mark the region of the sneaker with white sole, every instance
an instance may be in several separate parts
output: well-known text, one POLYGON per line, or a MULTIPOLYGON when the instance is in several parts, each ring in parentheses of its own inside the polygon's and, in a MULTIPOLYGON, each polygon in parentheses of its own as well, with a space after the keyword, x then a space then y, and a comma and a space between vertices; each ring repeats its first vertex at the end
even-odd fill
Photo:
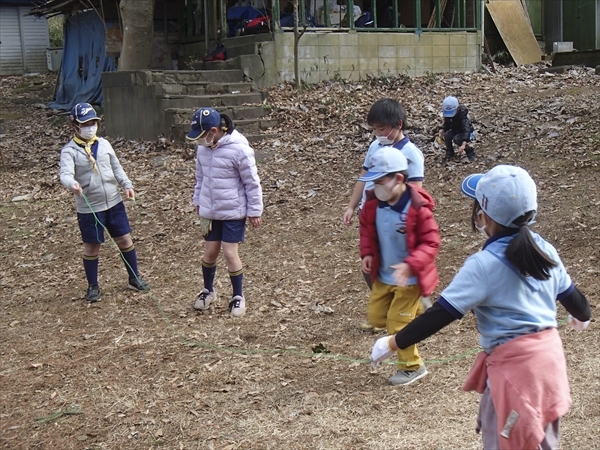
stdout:
POLYGON ((216 293, 205 288, 204 287, 198 296, 194 304, 194 309, 199 310, 205 310, 209 308, 211 302, 216 301, 216 293))
POLYGON ((101 296, 100 295, 100 289, 98 285, 89 285, 86 294, 86 301, 90 303, 94 303, 100 301, 101 296))
POLYGON ((238 295, 234 296, 229 304, 229 308, 231 316, 236 317, 240 317, 244 315, 246 311, 245 302, 244 297, 238 295))
POLYGON ((398 370, 393 376, 388 379, 388 382, 392 385, 396 386, 401 385, 408 385, 421 378, 427 375, 428 372, 425 365, 421 365, 419 369, 415 371, 398 370))
POLYGON ((150 287, 148 283, 142 279, 140 275, 137 275, 137 276, 133 278, 129 278, 128 288, 134 290, 138 291, 145 292, 150 290, 150 287))

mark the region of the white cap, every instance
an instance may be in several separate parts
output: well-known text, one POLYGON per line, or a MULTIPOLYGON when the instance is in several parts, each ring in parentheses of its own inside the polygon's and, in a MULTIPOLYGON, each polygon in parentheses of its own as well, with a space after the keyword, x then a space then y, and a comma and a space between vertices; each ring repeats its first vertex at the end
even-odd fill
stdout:
POLYGON ((453 96, 449 96, 444 99, 443 104, 443 113, 444 117, 454 117, 456 114, 457 108, 458 110, 459 103, 457 98, 453 96))
POLYGON ((370 159, 369 164, 368 172, 359 178, 358 181, 374 181, 387 175, 388 174, 408 170, 408 163, 406 158, 401 151, 393 147, 386 146, 378 149, 370 159))
POLYGON ((463 180, 463 192, 468 195, 465 191, 465 181, 476 182, 475 197, 484 212, 493 220, 503 226, 511 228, 518 228, 518 224, 512 223, 518 218, 531 211, 535 212, 527 223, 532 223, 537 209, 537 195, 535 183, 526 170, 516 166, 506 165, 498 165, 490 170, 478 179, 472 175, 463 180))

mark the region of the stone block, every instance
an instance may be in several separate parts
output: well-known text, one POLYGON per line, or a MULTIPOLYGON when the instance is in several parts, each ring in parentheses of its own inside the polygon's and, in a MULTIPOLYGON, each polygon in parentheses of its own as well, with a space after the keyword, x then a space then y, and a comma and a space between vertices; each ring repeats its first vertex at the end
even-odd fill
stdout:
POLYGON ((381 58, 396 58, 397 54, 397 51, 396 46, 386 45, 380 45, 378 48, 378 57, 381 58))

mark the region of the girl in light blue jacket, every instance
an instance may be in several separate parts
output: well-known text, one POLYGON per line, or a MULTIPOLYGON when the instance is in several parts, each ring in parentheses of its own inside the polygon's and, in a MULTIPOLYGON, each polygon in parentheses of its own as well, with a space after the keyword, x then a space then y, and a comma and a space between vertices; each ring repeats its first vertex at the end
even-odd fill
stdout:
POLYGON ((235 129, 229 116, 219 114, 214 108, 200 108, 193 116, 187 139, 198 142, 196 162, 196 183, 193 197, 196 213, 200 216, 201 232, 205 240, 205 247, 202 259, 202 269, 204 285, 194 304, 196 310, 207 310, 212 301, 216 300, 214 285, 217 259, 222 246, 232 286, 233 292, 229 307, 230 314, 235 318, 245 315, 246 307, 242 289, 243 279, 243 268, 238 253, 239 242, 244 242, 246 219, 255 227, 260 226, 263 209, 262 192, 253 150, 244 136, 235 129))

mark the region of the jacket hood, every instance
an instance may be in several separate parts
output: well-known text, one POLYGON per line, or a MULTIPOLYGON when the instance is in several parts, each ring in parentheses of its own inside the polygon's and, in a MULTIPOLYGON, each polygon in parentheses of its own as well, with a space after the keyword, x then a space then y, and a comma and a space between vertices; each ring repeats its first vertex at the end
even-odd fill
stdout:
POLYGON ((234 129, 231 134, 225 134, 218 142, 216 148, 226 145, 234 144, 243 145, 249 146, 249 143, 245 136, 244 136, 236 130, 234 129))

